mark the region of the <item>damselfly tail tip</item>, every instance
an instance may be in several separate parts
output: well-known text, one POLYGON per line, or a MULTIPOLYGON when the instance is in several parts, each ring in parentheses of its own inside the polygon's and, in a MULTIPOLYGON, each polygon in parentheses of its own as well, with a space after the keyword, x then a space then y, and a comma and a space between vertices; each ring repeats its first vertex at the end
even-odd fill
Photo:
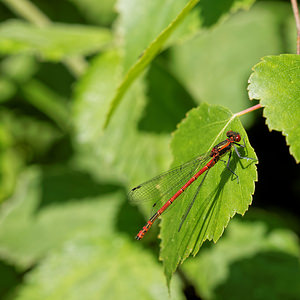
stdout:
POLYGON ((141 240, 143 237, 145 233, 142 229, 136 236, 135 239, 137 240, 141 240))

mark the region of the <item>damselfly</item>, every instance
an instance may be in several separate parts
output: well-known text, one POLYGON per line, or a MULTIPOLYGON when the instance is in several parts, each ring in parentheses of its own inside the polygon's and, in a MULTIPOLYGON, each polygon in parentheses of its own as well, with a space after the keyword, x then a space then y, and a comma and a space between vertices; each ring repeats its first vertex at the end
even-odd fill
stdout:
POLYGON ((233 147, 235 152, 240 159, 255 160, 257 159, 242 156, 238 151, 237 146, 241 147, 245 147, 245 143, 240 145, 241 137, 238 132, 230 131, 226 132, 227 139, 214 146, 210 152, 206 155, 198 157, 180 166, 170 170, 156 177, 137 186, 130 191, 129 196, 133 201, 138 201, 141 199, 146 199, 154 201, 154 206, 158 203, 160 198, 170 197, 155 213, 148 221, 144 227, 140 230, 136 237, 137 240, 142 239, 146 233, 151 227, 155 220, 204 172, 205 174, 197 190, 197 194, 193 198, 186 211, 179 226, 179 231, 194 203, 200 188, 204 181, 208 173, 208 170, 214 166, 226 153, 229 153, 229 157, 226 166, 236 177, 238 182, 238 176, 230 167, 230 161, 233 147))

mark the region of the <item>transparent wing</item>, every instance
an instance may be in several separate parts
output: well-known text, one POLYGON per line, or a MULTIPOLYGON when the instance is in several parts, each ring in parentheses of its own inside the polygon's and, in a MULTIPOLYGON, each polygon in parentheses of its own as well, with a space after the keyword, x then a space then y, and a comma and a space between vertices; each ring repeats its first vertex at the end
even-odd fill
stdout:
POLYGON ((136 203, 142 201, 150 201, 153 205, 153 207, 158 204, 162 205, 172 196, 203 166, 204 166, 211 157, 208 155, 203 156, 199 156, 195 158, 190 161, 183 164, 157 176, 150 180, 143 183, 132 189, 129 193, 129 198, 131 202, 136 203))

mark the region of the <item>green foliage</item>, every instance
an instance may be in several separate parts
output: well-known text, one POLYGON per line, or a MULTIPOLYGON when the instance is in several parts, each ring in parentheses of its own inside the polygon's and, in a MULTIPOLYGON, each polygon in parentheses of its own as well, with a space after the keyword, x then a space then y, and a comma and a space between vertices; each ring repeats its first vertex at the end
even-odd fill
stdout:
POLYGON ((290 144, 290 152, 295 158, 298 163, 300 160, 300 121, 299 117, 300 111, 300 91, 299 93, 300 80, 299 76, 300 70, 300 59, 298 55, 282 55, 278 56, 274 56, 264 57, 261 62, 254 67, 254 71, 249 80, 249 97, 252 99, 260 99, 261 104, 265 107, 264 111, 264 115, 267 119, 266 122, 270 130, 275 130, 282 131, 286 137, 288 146, 290 144))
MULTIPOLYGON (((65 297, 69 299, 82 299, 83 295, 89 295, 89 299, 97 299, 99 294, 108 299, 114 299, 124 294, 129 295, 130 299, 138 299, 149 293, 149 299, 156 299, 168 294, 160 267, 151 254, 132 243, 129 239, 116 234, 116 225, 114 216, 119 212, 122 203, 125 199, 118 187, 107 184, 95 184, 89 175, 77 170, 49 170, 45 172, 33 169, 22 175, 15 197, 2 213, 2 222, 0 232, 0 254, 5 260, 16 265, 23 270, 35 264, 48 253, 51 253, 38 268, 26 276, 24 288, 19 291, 17 299, 39 299, 47 297, 58 299, 65 297), (111 289, 111 281, 120 282, 115 289, 111 289), (147 275, 147 280, 142 281, 137 286, 137 281, 141 279, 147 275), (137 264, 135 260, 141 260, 143 264, 137 264), (40 236, 38 245, 34 242, 40 236), (58 288, 52 290, 52 284, 58 288), (70 286, 77 287, 70 290, 70 286), (55 193, 52 192, 55 187, 55 193)), ((180 285, 178 281, 171 290, 175 299, 183 299, 180 295, 180 285)))
MULTIPOLYGON (((292 13, 288 2, 259 2, 252 7, 254 0, 176 0, 170 1, 150 0, 92 0, 46 1, 36 2, 4 0, 0 4, 0 102, 0 299, 168 299, 190 299, 189 291, 194 289, 197 296, 206 299, 260 299, 298 299, 300 292, 296 281, 299 276, 299 242, 295 232, 299 232, 299 223, 283 213, 287 209, 280 206, 280 216, 285 222, 279 225, 273 214, 263 211, 251 219, 254 184, 257 180, 256 161, 239 160, 234 152, 229 166, 239 177, 234 176, 220 160, 209 172, 179 233, 177 229, 204 175, 183 193, 139 243, 134 237, 151 213, 152 201, 129 204, 127 194, 131 188, 172 167, 179 165, 211 150, 213 146, 225 139, 227 130, 239 131, 247 147, 238 149, 243 156, 257 157, 250 144, 257 143, 260 134, 253 134, 250 124, 258 126, 259 114, 248 114, 240 120, 235 113, 250 106, 246 86, 253 65, 257 64, 250 78, 249 95, 261 101, 269 128, 283 131, 294 157, 299 161, 298 128, 299 72, 297 55, 265 56, 294 51, 296 32, 292 13), (216 242, 224 235, 217 245, 210 245, 208 241, 216 242), (245 123, 250 132, 249 139, 244 128, 245 123)), ((267 157, 279 148, 279 144, 262 146, 267 157)), ((275 188, 280 199, 280 191, 286 192, 286 186, 275 188)), ((290 181, 297 187, 297 176, 292 175, 290 181)), ((264 166, 267 160, 261 155, 260 166, 264 166)), ((266 179, 266 174, 258 172, 258 178, 266 179)), ((255 204, 263 202, 258 193, 255 204)))
POLYGON ((121 204, 120 192, 117 191, 117 187, 110 184, 96 184, 89 175, 79 170, 56 169, 42 172, 36 169, 30 169, 22 174, 14 196, 2 212, 2 219, 0 231, 0 251, 3 258, 23 270, 32 266, 50 250, 59 246, 66 240, 82 231, 92 231, 97 230, 98 235, 109 234, 113 228, 114 217, 121 204), (41 239, 37 244, 36 239, 41 239))
MULTIPOLYGON (((99 236, 94 234, 89 233, 77 238, 66 244, 61 251, 55 252, 46 259, 36 270, 26 277, 25 284, 18 294, 17 299, 39 299, 48 297, 52 299, 80 299, 85 298, 87 294, 89 299, 99 299, 99 295, 106 299, 114 299, 118 298, 131 299, 168 299, 168 291, 164 283, 164 279, 159 266, 152 255, 137 247, 127 238, 115 235, 109 235, 99 238, 99 236), (51 286, 54 284, 58 288, 54 290, 51 286), (50 285, 49 281, 49 277, 53 279, 50 285)), ((177 279, 173 285, 177 288, 172 289, 172 299, 184 299, 180 291, 180 284, 177 279)))

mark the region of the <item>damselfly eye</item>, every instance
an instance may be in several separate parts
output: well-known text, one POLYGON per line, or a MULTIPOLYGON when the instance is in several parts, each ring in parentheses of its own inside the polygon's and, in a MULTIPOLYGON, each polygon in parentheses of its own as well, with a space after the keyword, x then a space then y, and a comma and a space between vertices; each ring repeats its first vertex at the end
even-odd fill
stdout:
POLYGON ((236 133, 235 140, 237 142, 239 142, 241 139, 241 137, 239 133, 236 133))

